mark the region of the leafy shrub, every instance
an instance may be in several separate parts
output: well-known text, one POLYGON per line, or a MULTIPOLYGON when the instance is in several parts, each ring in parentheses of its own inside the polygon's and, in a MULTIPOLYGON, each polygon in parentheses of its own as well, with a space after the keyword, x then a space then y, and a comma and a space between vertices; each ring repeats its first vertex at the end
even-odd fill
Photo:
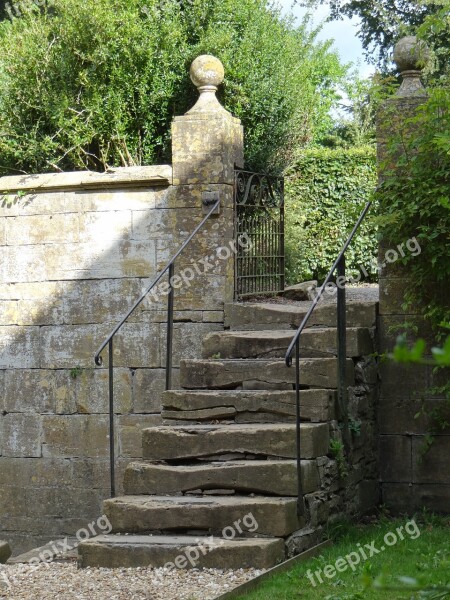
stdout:
POLYGON ((312 138, 315 129, 325 118, 335 95, 334 87, 345 71, 329 44, 316 41, 317 32, 309 33, 305 24, 297 28, 265 0, 88 0, 48 0, 37 5, 27 0, 18 0, 20 15, 0 24, 0 172, 31 172, 82 169, 104 170, 109 166, 158 163, 170 160, 170 124, 174 115, 183 114, 196 101, 197 93, 189 79, 188 70, 193 58, 204 53, 213 53, 224 62, 226 79, 220 93, 226 108, 242 119, 246 134, 246 159, 250 168, 275 170, 284 167, 293 147, 312 138))
MULTIPOLYGON (((391 134, 386 151, 387 155, 383 167, 384 179, 378 194, 382 210, 378 220, 382 236, 387 240, 402 240, 416 237, 422 250, 418 256, 406 255, 402 260, 407 267, 405 271, 408 281, 404 302, 404 309, 421 307, 423 314, 437 333, 446 331, 440 329, 441 324, 450 322, 449 298, 450 264, 450 111, 450 89, 435 89, 430 91, 430 97, 418 110, 416 115, 406 120, 404 126, 391 128, 391 134)), ((392 120, 388 109, 384 118, 392 120)))
MULTIPOLYGON (((376 182, 376 163, 375 148, 368 146, 345 149, 317 148, 305 150, 300 153, 293 164, 286 172, 285 212, 286 230, 285 242, 286 248, 286 270, 288 282, 292 283, 312 278, 322 280, 336 258, 339 250, 352 228, 367 201, 372 197, 376 182)), ((371 280, 376 280, 377 268, 376 264, 377 248, 376 229, 371 218, 367 217, 346 253, 347 270, 361 274, 360 267, 366 270, 371 280)))

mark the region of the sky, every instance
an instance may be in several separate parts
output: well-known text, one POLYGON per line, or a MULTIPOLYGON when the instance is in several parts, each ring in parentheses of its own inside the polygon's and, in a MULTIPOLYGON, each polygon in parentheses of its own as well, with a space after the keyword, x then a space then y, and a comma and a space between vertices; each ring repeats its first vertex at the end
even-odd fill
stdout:
MULTIPOLYGON (((360 76, 366 77, 374 72, 374 67, 366 63, 364 59, 362 46, 357 36, 358 20, 345 18, 345 19, 323 24, 323 28, 318 37, 321 40, 325 40, 330 39, 334 40, 334 47, 338 52, 341 58, 344 63, 352 62, 356 65, 358 61, 360 62, 359 69, 360 76)), ((313 21, 314 25, 318 25, 328 17, 329 13, 328 5, 324 4, 315 9, 313 13, 313 21)), ((293 7, 292 12, 299 20, 307 13, 306 9, 297 5, 293 7)), ((277 0, 284 12, 289 12, 293 2, 292 0, 277 0)))

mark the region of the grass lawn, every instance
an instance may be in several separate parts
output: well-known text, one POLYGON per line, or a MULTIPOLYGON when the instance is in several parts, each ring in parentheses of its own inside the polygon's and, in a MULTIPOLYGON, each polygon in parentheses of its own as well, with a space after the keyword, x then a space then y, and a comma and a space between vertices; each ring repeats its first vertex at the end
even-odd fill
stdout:
POLYGON ((329 536, 335 544, 324 550, 321 555, 297 564, 289 571, 277 574, 265 582, 257 589, 238 598, 244 600, 293 600, 298 599, 319 600, 353 600, 431 598, 450 598, 450 590, 444 591, 439 595, 417 591, 417 581, 424 585, 446 586, 450 584, 450 518, 421 515, 413 519, 407 518, 394 520, 384 517, 371 524, 336 524, 330 528, 329 536))

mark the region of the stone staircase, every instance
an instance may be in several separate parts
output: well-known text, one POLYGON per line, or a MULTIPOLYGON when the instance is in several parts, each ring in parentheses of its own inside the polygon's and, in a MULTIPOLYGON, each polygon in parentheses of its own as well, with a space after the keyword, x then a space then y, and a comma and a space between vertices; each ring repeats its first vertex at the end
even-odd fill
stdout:
MULTIPOLYGON (((294 368, 284 366, 283 356, 296 328, 309 307, 309 302, 292 305, 242 303, 227 306, 226 331, 210 333, 203 341, 203 359, 180 361, 181 389, 164 392, 162 396, 163 425, 143 430, 143 460, 127 465, 124 481, 124 496, 104 501, 104 511, 113 526, 111 534, 91 539, 79 545, 79 566, 84 567, 120 567, 155 566, 237 568, 268 568, 316 542, 324 520, 332 509, 324 502, 337 494, 335 461, 329 457, 329 439, 336 417, 337 364, 336 353, 336 305, 319 304, 301 340, 301 468, 306 512, 305 517, 297 517, 294 368)), ((355 383, 354 359, 373 353, 372 333, 375 322, 375 303, 354 303, 347 306, 347 374, 349 387, 355 383)))

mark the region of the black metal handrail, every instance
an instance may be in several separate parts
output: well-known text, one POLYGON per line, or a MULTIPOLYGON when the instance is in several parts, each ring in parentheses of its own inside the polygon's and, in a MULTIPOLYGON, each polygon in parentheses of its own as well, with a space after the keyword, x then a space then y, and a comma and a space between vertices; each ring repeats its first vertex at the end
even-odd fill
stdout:
POLYGON ((301 454, 300 399, 300 337, 309 319, 320 299, 327 285, 331 280, 336 269, 339 278, 343 283, 337 286, 337 345, 338 367, 338 403, 340 414, 343 419, 344 440, 348 438, 347 390, 346 379, 346 308, 345 275, 345 253, 361 223, 365 217, 372 203, 368 201, 364 208, 328 273, 328 274, 296 332, 285 354, 285 360, 286 366, 291 367, 293 362, 292 355, 295 348, 295 355, 296 375, 295 379, 296 401, 296 447, 297 469, 297 512, 299 516, 304 515, 304 508, 301 475, 301 454))
POLYGON ((185 241, 163 269, 141 295, 131 308, 97 350, 94 358, 96 366, 101 366, 103 362, 101 354, 108 345, 109 394, 109 429, 110 463, 110 477, 111 497, 115 497, 115 449, 114 426, 114 390, 113 367, 113 341, 114 337, 134 311, 166 273, 168 273, 169 288, 168 295, 167 318, 166 370, 166 390, 171 389, 172 375, 172 351, 173 331, 174 289, 171 283, 174 273, 175 261, 189 244, 196 235, 202 228, 211 215, 218 209, 220 202, 220 198, 212 206, 204 218, 185 241))

